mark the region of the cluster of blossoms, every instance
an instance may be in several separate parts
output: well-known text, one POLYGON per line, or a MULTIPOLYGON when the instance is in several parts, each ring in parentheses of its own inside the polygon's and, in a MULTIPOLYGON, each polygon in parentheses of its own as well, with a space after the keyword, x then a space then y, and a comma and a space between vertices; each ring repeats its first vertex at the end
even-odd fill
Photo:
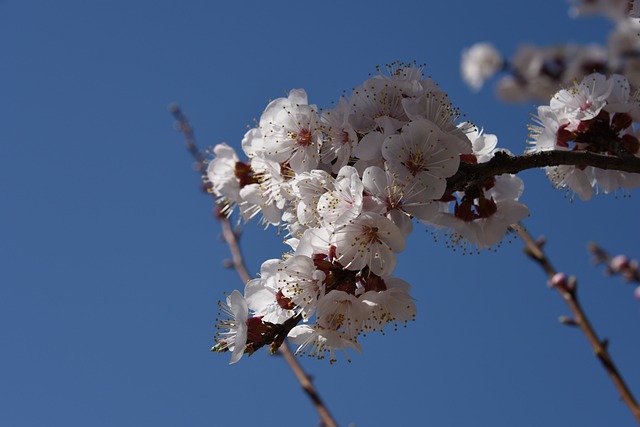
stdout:
POLYGON ((464 191, 447 192, 447 179, 455 175, 461 163, 486 163, 496 152, 497 137, 480 132, 469 122, 456 123, 460 116, 443 91, 417 67, 397 63, 389 66, 389 75, 380 73, 356 87, 348 98, 342 97, 334 109, 322 111, 308 102, 305 90, 292 89, 287 97, 269 102, 256 127, 246 133, 241 146, 249 162, 241 161, 234 150, 224 143, 216 146, 206 174, 212 191, 228 216, 236 208, 245 221, 258 216, 263 223, 285 230, 290 251, 281 258, 263 262, 259 278, 247 282, 243 295, 236 290, 221 304, 228 317, 220 321, 220 332, 214 350, 233 352, 231 363, 267 344, 274 350, 286 338, 299 345, 297 352, 334 360, 336 350, 359 349, 358 336, 412 320, 417 315, 409 284, 393 275, 397 254, 402 251, 416 221, 443 229, 480 247, 495 245, 504 237, 508 226, 528 215, 528 209, 517 201, 524 187, 520 178, 506 174, 466 186, 464 191))
POLYGON ((572 5, 569 12, 572 16, 599 14, 605 15, 614 21, 624 20, 628 16, 640 18, 640 2, 632 0, 568 0, 572 5))
POLYGON ((571 16, 579 16, 596 13, 605 15, 612 20, 615 26, 609 35, 606 46, 595 44, 582 45, 574 44, 562 44, 554 46, 542 47, 529 44, 520 46, 514 55, 508 61, 488 42, 477 43, 463 52, 461 64, 462 77, 472 89, 479 90, 485 81, 501 70, 509 71, 497 83, 496 89, 499 96, 507 102, 521 102, 533 99, 546 102, 559 86, 566 87, 588 74, 595 72, 624 75, 634 88, 640 87, 640 22, 640 3, 627 0, 575 0, 571 9, 571 16))
MULTIPOLYGON (((633 123, 640 121, 640 103, 637 91, 632 93, 627 79, 619 74, 608 77, 595 73, 584 77, 582 81, 567 89, 561 90, 552 97, 549 105, 538 107, 537 118, 538 124, 530 127, 532 140, 528 152, 536 152, 553 150, 570 151, 580 151, 620 157, 640 156, 640 144, 638 131, 634 130, 633 123)), ((613 192, 618 188, 634 188, 640 186, 640 174, 600 169, 592 166, 576 165, 563 165, 546 167, 547 175, 557 188, 568 187, 584 200, 589 200, 598 188, 605 193, 613 192)))

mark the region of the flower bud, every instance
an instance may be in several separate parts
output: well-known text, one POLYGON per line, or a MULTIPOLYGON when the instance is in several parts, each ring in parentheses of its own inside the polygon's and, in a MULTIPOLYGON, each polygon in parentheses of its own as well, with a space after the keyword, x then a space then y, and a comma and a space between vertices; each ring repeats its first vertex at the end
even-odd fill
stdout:
POLYGON ((279 306, 283 309, 287 310, 291 310, 295 308, 297 306, 292 302, 291 298, 288 298, 284 296, 281 290, 279 290, 276 294, 276 300, 279 306))
POLYGON ((623 255, 617 255, 612 259, 610 263, 610 267, 614 272, 618 272, 625 269, 629 268, 629 260, 627 256, 623 255))
POLYGON ((635 136, 627 134, 622 137, 622 146, 628 153, 636 155, 640 149, 640 141, 635 136))
POLYGON ((549 284, 549 286, 565 289, 567 288, 567 278, 565 274, 563 273, 556 273, 551 279, 548 284, 549 284))
POLYGON ((616 133, 626 129, 632 125, 633 121, 630 115, 626 113, 615 113, 612 117, 611 121, 611 125, 613 129, 616 133))

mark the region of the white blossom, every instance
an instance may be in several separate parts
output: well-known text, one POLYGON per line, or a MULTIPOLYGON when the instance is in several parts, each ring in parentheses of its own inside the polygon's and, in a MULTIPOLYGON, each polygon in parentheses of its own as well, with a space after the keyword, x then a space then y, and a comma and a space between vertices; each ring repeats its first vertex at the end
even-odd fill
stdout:
POLYGON ((451 138, 440 131, 438 127, 428 120, 417 120, 409 123, 403 127, 401 134, 388 136, 385 140, 382 149, 382 154, 390 171, 402 174, 409 174, 424 188, 424 192, 432 199, 437 199, 442 196, 446 187, 446 179, 454 174, 457 170, 460 162, 459 151, 455 149, 455 143, 451 143, 451 138))
MULTIPOLYGON (((219 144, 214 147, 213 152, 215 156, 209 163, 207 167, 207 179, 212 186, 212 191, 217 198, 221 199, 221 203, 226 203, 233 207, 236 203, 240 202, 240 195, 241 181, 236 175, 236 164, 240 161, 234 149, 226 144, 219 144)), ((228 209, 227 214, 231 214, 232 209, 228 209)))
POLYGON ((368 316, 364 326, 364 331, 382 331, 387 324, 392 323, 396 325, 407 322, 414 319, 416 315, 416 307, 412 298, 404 288, 397 286, 390 286, 387 290, 379 291, 369 291, 363 294, 362 300, 368 307, 368 316))
POLYGON ((270 259, 263 263, 260 270, 260 277, 247 282, 244 293, 248 308, 252 310, 255 316, 262 317, 262 321, 273 323, 282 323, 294 314, 291 310, 282 308, 278 301, 277 295, 279 290, 277 274, 282 261, 278 259, 270 259))
MULTIPOLYGON (((552 150, 562 150, 581 151, 616 156, 620 153, 636 156, 640 155, 640 142, 633 127, 633 122, 640 117, 640 104, 636 95, 631 93, 629 84, 625 76, 617 75, 609 77, 595 73, 586 77, 579 83, 567 89, 562 89, 552 99, 549 106, 542 106, 538 108, 537 124, 531 126, 531 147, 526 151, 533 152, 552 150)), ((589 200, 598 190, 608 194, 619 188, 632 188, 640 186, 640 175, 612 170, 603 170, 590 166, 559 165, 545 168, 548 177, 557 188, 569 188, 583 200, 589 200)))
POLYGON ((594 73, 584 77, 580 83, 568 89, 563 89, 558 92, 551 98, 550 107, 557 114, 562 117, 566 117, 572 121, 588 120, 593 118, 598 115, 602 108, 606 105, 608 96, 610 95, 612 88, 611 80, 607 79, 604 75, 598 73, 594 73))
POLYGON ((325 292, 324 284, 325 274, 316 268, 311 258, 303 255, 294 255, 283 262, 278 270, 277 281, 277 285, 283 296, 291 300, 300 310, 306 322, 315 312, 319 298, 323 296, 325 292))
POLYGON ((333 227, 343 225, 356 218, 362 210, 363 196, 363 184, 356 169, 349 166, 344 166, 340 171, 333 184, 333 188, 329 188, 318 200, 317 209, 321 224, 331 224, 333 227))
POLYGON ((338 261, 346 268, 350 270, 361 270, 367 266, 371 272, 379 276, 386 276, 392 273, 396 263, 395 253, 401 252, 405 246, 405 239, 398 227, 386 217, 378 215, 365 213, 350 223, 337 230, 334 235, 334 241, 338 261))
POLYGON ((475 44, 469 48, 464 50, 462 54, 461 71, 464 81, 474 90, 479 90, 487 79, 491 77, 502 68, 504 60, 495 47, 492 44, 485 42, 475 44))
POLYGON ((340 330, 346 338, 355 341, 357 337, 363 329, 363 325, 368 315, 368 305, 354 295, 338 290, 330 290, 318 303, 317 324, 327 329, 340 330))
POLYGON ((312 105, 308 105, 306 92, 301 89, 295 89, 290 91, 288 98, 280 98, 273 101, 267 106, 260 119, 260 130, 264 139, 264 157, 279 163, 287 163, 292 170, 297 173, 313 170, 318 164, 320 146, 322 135, 316 107, 312 105))
POLYGON ((226 305, 219 304, 222 312, 228 318, 220 319, 218 336, 219 350, 224 351, 228 350, 233 353, 229 364, 233 364, 240 360, 244 352, 247 339, 248 328, 247 324, 248 316, 248 307, 242 295, 238 290, 234 290, 226 299, 226 305))
POLYGON ((294 354, 307 354, 323 360, 328 352, 331 364, 336 361, 335 350, 343 350, 347 357, 346 348, 350 347, 355 349, 359 352, 362 350, 360 344, 348 338, 342 333, 332 329, 324 328, 318 325, 298 325, 289 332, 288 336, 292 343, 300 345, 294 354))
POLYGON ((352 157, 353 149, 357 142, 358 138, 355 130, 349 122, 349 104, 345 97, 341 97, 337 106, 332 110, 327 110, 322 113, 323 128, 326 135, 326 139, 322 145, 320 154, 322 163, 331 165, 332 172, 337 173, 344 166, 346 166, 352 157))

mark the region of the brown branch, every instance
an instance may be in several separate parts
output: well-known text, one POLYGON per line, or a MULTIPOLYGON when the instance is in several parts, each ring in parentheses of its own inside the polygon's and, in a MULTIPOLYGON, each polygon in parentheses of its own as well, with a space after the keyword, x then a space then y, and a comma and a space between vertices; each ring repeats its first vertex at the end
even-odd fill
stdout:
POLYGON ((185 139, 185 146, 196 162, 196 167, 199 172, 204 172, 204 166, 206 158, 198 147, 196 143, 194 132, 192 127, 188 119, 176 104, 170 104, 169 110, 176 120, 175 126, 178 131, 181 132, 185 139))
MULTIPOLYGON (((514 156, 501 152, 496 153, 492 159, 482 164, 461 164, 456 174, 447 180, 447 192, 450 193, 483 183, 491 177, 507 173, 515 174, 527 169, 563 165, 584 165, 633 173, 640 173, 640 159, 630 155, 622 157, 607 156, 586 152, 560 151, 549 151, 519 156, 514 156)), ((640 408, 625 383, 609 355, 606 342, 598 338, 577 299, 575 280, 555 287, 573 312, 574 319, 565 319, 564 323, 580 327, 593 348, 596 355, 636 419, 640 422, 640 408)), ((338 426, 319 396, 309 378, 300 366, 284 340, 288 331, 300 321, 294 317, 278 328, 276 346, 284 357, 304 390, 316 408, 325 426, 331 427, 338 426)), ((177 121, 177 129, 184 135, 186 148, 194 158, 199 172, 204 173, 205 157, 197 146, 192 127, 186 117, 178 107, 174 105, 169 108, 177 121)), ((245 266, 236 235, 227 216, 216 215, 221 223, 224 238, 232 254, 234 268, 244 284, 250 280, 250 276, 245 266)), ((525 243, 527 254, 543 268, 550 279, 558 274, 542 250, 541 244, 534 241, 522 226, 512 226, 525 243)))
POLYGON ((524 170, 549 166, 572 165, 592 166, 602 169, 609 169, 633 173, 640 173, 640 158, 630 155, 619 157, 596 154, 588 152, 566 151, 546 151, 536 153, 513 156, 503 152, 498 152, 488 162, 476 164, 461 163, 458 172, 447 180, 447 193, 464 190, 468 185, 482 184, 491 177, 507 173, 515 174, 524 170))
POLYGON ((216 215, 221 224, 223 237, 229 248, 232 255, 232 261, 233 267, 239 275, 243 284, 245 284, 252 279, 244 263, 236 232, 233 230, 230 219, 223 215, 216 215))
POLYGON ((637 260, 628 259, 630 258, 625 255, 619 255, 615 257, 611 257, 605 250, 595 243, 590 243, 588 249, 592 253, 594 262, 596 264, 604 264, 606 267, 605 273, 608 275, 620 275, 628 282, 640 283, 640 265, 637 260))
POLYGON ((574 319, 566 319, 565 323, 579 327, 586 337, 593 349, 594 353, 609 376, 624 402, 629 408, 638 423, 640 423, 640 407, 624 381, 622 376, 616 367, 608 351, 608 341, 599 339, 578 300, 577 293, 577 284, 575 279, 563 280, 558 278, 558 273, 553 266, 543 251, 541 242, 536 242, 523 226, 519 225, 511 226, 525 243, 525 253, 533 260, 541 266, 558 292, 571 310, 574 319))
MULTIPOLYGON (((640 158, 627 153, 618 157, 587 152, 551 150, 518 156, 513 156, 504 152, 498 151, 488 162, 476 164, 461 163, 457 172, 451 177, 447 179, 447 186, 446 193, 464 190, 467 186, 485 182, 491 177, 507 173, 516 174, 525 170, 550 166, 568 165, 591 166, 602 169, 633 173, 640 173, 640 158)), ((205 158, 197 147, 192 127, 180 109, 175 105, 171 105, 170 110, 176 119, 178 129, 184 134, 186 148, 193 156, 199 166, 198 170, 202 172, 205 158)))
POLYGON ((288 347, 285 341, 280 348, 281 353, 289 365, 304 391, 313 403, 321 417, 326 427, 337 427, 337 424, 329 412, 328 409, 317 392, 309 377, 302 368, 288 347))
MULTIPOLYGON (((298 362, 286 343, 285 338, 289 330, 295 326, 300 320, 300 316, 295 316, 287 321, 278 336, 279 340, 279 350, 282 355, 316 409, 321 418, 323 424, 327 427, 337 427, 338 425, 323 402, 308 376, 298 362)), ((196 162, 198 172, 204 173, 205 157, 197 145, 193 129, 187 118, 177 105, 173 104, 168 108, 176 120, 176 127, 183 135, 185 139, 185 146, 196 162)), ((216 218, 220 221, 223 235, 232 255, 233 267, 245 285, 251 278, 245 265, 237 236, 232 227, 230 219, 224 215, 216 215, 216 218)))

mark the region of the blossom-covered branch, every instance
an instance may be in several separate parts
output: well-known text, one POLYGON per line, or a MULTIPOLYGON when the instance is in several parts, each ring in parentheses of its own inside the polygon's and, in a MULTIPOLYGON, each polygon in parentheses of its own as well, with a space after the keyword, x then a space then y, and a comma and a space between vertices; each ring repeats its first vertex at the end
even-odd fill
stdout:
POLYGON ((565 151, 553 150, 526 154, 518 156, 514 156, 506 152, 497 152, 494 157, 485 163, 475 164, 461 164, 459 170, 451 177, 447 179, 447 192, 462 191, 471 183, 483 182, 493 176, 504 174, 515 174, 528 169, 565 165, 584 166, 590 166, 605 170, 612 170, 633 173, 640 173, 640 158, 632 155, 627 155, 620 157, 605 155, 584 151, 565 151))
MULTIPOLYGON (((299 322, 300 318, 290 318, 288 324, 279 325, 279 334, 275 333, 268 341, 279 343, 274 348, 282 355, 299 382, 302 388, 308 396, 316 409, 326 427, 337 427, 337 423, 333 418, 310 379, 293 355, 286 344, 285 339, 290 330, 299 322)), ((247 283, 251 278, 245 265, 237 236, 232 227, 230 218, 217 212, 216 217, 221 224, 223 235, 232 255, 232 261, 233 267, 240 277, 243 283, 247 283)), ((185 146, 196 162, 196 171, 203 172, 207 160, 197 145, 192 127, 188 119, 177 105, 171 104, 170 111, 176 120, 176 126, 185 138, 185 146)), ((231 306, 230 300, 238 300, 238 292, 234 291, 227 301, 227 308, 231 306)), ((239 345, 236 353, 241 355, 246 349, 239 345)), ((242 325, 235 323, 236 328, 247 328, 248 324, 242 325)), ((233 315, 241 315, 236 311, 233 315)))
POLYGON ((244 351, 250 353, 267 344, 276 349, 287 335, 298 346, 297 354, 306 353, 335 362, 336 350, 360 349, 359 335, 412 320, 417 313, 407 282, 393 276, 397 255, 402 252, 415 223, 438 228, 450 236, 452 242, 484 248, 500 243, 508 228, 528 215, 529 209, 519 201, 525 183, 514 173, 541 166, 557 188, 569 188, 586 201, 598 190, 605 193, 640 186, 640 141, 632 124, 640 121, 640 104, 623 75, 609 77, 594 73, 569 88, 560 90, 548 105, 539 107, 536 123, 530 126, 531 138, 523 156, 516 156, 497 146, 498 139, 466 121, 459 121, 460 115, 444 91, 415 64, 393 63, 340 99, 335 108, 323 111, 308 102, 306 91, 293 88, 288 96, 269 102, 256 126, 245 134, 242 144, 246 162, 228 144, 217 144, 207 168, 207 180, 226 216, 237 210, 245 221, 258 217, 262 223, 285 231, 285 242, 291 249, 281 258, 264 261, 259 277, 248 282, 243 292, 228 301, 227 311, 244 327, 223 332, 217 350, 233 349, 232 362, 238 361, 244 351))
POLYGON ((537 242, 521 225, 515 225, 513 228, 526 245, 525 253, 534 261, 539 264, 549 278, 549 284, 556 289, 571 311, 574 318, 562 320, 565 323, 577 326, 585 335, 593 349, 594 353, 611 379, 622 399, 629 408, 636 420, 640 423, 640 407, 625 382, 608 351, 608 341, 600 339, 593 328, 587 316, 578 300, 577 291, 577 282, 574 277, 569 278, 556 270, 542 249, 542 242, 537 242))
MULTIPOLYGON (((447 235, 452 243, 486 248, 499 244, 510 227, 529 215, 529 208, 520 202, 525 183, 515 174, 527 169, 543 168, 555 187, 570 190, 582 198, 640 187, 640 97, 636 82, 622 74, 599 73, 607 70, 589 50, 567 50, 540 61, 534 50, 520 60, 525 67, 513 77, 510 95, 524 96, 545 93, 545 101, 555 92, 548 104, 539 107, 524 154, 518 157, 497 145, 498 137, 465 120, 446 94, 417 64, 397 62, 385 66, 325 111, 309 101, 305 89, 292 89, 286 96, 269 101, 255 126, 243 136, 240 155, 232 145, 216 144, 206 168, 206 182, 227 222, 236 213, 244 222, 256 219, 266 227, 276 226, 288 248, 281 258, 264 260, 257 278, 243 276, 244 290, 234 290, 220 306, 224 313, 213 350, 232 353, 230 364, 266 345, 275 351, 288 341, 298 346, 295 352, 335 362, 340 351, 349 359, 348 349, 361 351, 360 337, 370 332, 382 332, 413 320, 418 312, 407 283, 394 275, 396 262, 416 224, 431 227, 447 235), (564 81, 568 69, 585 78, 564 81), (557 90, 559 80, 566 88, 557 90)), ((611 360, 605 345, 594 333, 576 298, 575 282, 557 273, 538 245, 520 228, 530 254, 545 270, 575 316, 566 322, 580 326, 634 414, 639 417, 638 406, 611 360)), ((470 83, 477 86, 492 72, 506 65, 498 53, 485 46, 470 83)), ((627 61, 633 48, 620 54, 620 71, 640 62, 627 61)), ((631 3, 622 0, 626 14, 631 3)))

